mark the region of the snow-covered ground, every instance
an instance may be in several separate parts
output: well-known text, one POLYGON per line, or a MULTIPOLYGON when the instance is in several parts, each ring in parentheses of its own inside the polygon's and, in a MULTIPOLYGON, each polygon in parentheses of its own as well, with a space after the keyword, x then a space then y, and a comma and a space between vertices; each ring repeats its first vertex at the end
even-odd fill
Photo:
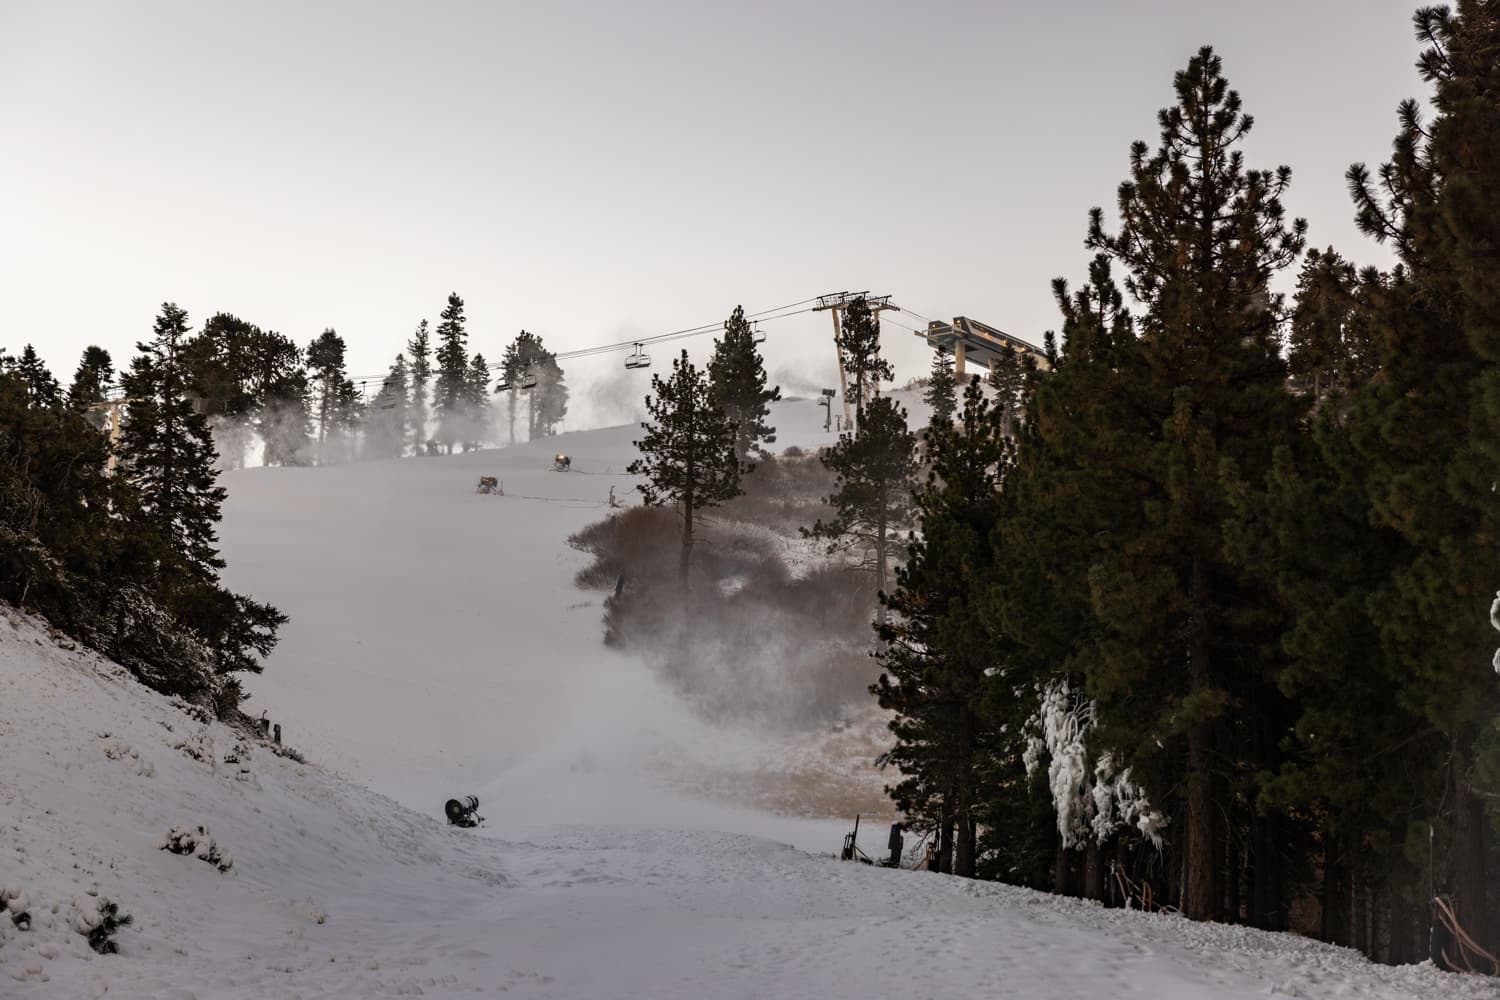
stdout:
MULTIPOLYGON (((305 765, 154 696, 94 654, 57 644, 36 622, 0 607, 0 886, 26 893, 33 925, 23 932, 0 913, 0 997, 303 998, 416 995, 560 998, 1244 996, 1491 997, 1494 982, 1369 964, 1355 953, 1292 937, 1117 911, 997 885, 835 861, 848 819, 754 809, 722 778, 848 751, 832 733, 793 748, 777 737, 699 721, 637 661, 600 645, 600 599, 570 586, 581 559, 562 539, 602 514, 610 483, 627 502, 630 427, 467 456, 316 470, 253 469, 226 477, 231 494, 223 533, 231 585, 279 605, 294 618, 265 675, 250 679, 252 715, 264 708, 309 760, 305 765), (71 923, 103 896, 135 918, 117 933, 119 955, 94 955, 71 923), (158 849, 170 829, 202 824, 233 858, 231 870, 158 849), (441 820, 444 799, 477 792, 486 825, 459 831, 441 820), (473 492, 482 473, 505 480, 504 498, 473 492), (575 473, 548 471, 554 450, 569 452, 575 473)), ((808 401, 779 406, 780 444, 818 445, 822 411, 808 401)), ((861 840, 872 852, 885 841, 879 826, 861 840)))

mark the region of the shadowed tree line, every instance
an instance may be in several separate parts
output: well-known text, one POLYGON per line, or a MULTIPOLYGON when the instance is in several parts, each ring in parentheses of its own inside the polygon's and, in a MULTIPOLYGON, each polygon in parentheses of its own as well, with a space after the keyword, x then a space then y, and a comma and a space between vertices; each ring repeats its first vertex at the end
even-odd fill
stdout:
POLYGON ((933 832, 940 870, 1179 910, 1189 918, 1304 930, 1378 958, 1498 971, 1431 916, 1438 895, 1473 942, 1494 951, 1500 926, 1496 825, 1500 817, 1500 683, 1496 673, 1500 425, 1500 10, 1477 1, 1417 13, 1421 73, 1431 85, 1432 120, 1404 103, 1391 160, 1374 173, 1357 164, 1347 175, 1362 230, 1396 249, 1395 267, 1359 271, 1334 249, 1304 253, 1306 226, 1283 211, 1290 169, 1252 170, 1240 151, 1253 123, 1206 47, 1175 77, 1175 103, 1158 114, 1159 143, 1133 145, 1114 223, 1095 208, 1085 241, 1097 253, 1081 287, 1055 282, 1062 337, 1047 336, 1047 366, 1004 370, 953 400, 942 364, 929 385, 939 416, 922 438, 928 479, 916 491, 916 523, 879 628, 880 703, 892 712, 894 798, 916 828, 933 832), (1272 279, 1300 266, 1294 300, 1282 301, 1272 279))

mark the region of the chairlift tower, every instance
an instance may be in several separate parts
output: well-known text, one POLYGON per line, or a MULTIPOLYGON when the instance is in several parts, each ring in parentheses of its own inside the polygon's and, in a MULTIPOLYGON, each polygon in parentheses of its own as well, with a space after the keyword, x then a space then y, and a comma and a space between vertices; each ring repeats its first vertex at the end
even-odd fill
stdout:
POLYGON ((113 475, 117 462, 117 446, 121 429, 124 405, 144 401, 139 399, 122 397, 117 399, 99 401, 88 406, 88 411, 104 410, 108 412, 109 434, 109 453, 106 466, 105 475, 113 475))
POLYGON ((863 298, 878 324, 880 312, 887 310, 900 311, 900 307, 890 302, 891 295, 872 296, 867 292, 844 292, 820 295, 812 311, 830 311, 833 319, 835 351, 844 413, 844 423, 846 427, 850 425, 850 407, 847 393, 848 389, 842 354, 839 344, 841 337, 840 312, 846 309, 856 299, 863 298))

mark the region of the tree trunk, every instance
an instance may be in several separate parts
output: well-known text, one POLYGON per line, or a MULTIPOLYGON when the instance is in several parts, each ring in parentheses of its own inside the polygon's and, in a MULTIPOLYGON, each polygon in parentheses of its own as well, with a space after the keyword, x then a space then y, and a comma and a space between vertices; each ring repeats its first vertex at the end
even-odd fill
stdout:
POLYGON ((1388 962, 1389 917, 1390 913, 1389 902, 1389 890, 1383 887, 1372 890, 1370 900, 1370 947, 1366 954, 1371 960, 1388 962))
POLYGON ((1486 856, 1486 819, 1483 802, 1473 792, 1468 779, 1469 765, 1467 737, 1461 736, 1454 740, 1451 767, 1455 822, 1450 881, 1455 914, 1463 930, 1483 948, 1493 948, 1486 902, 1487 871, 1486 856))
POLYGON ((1084 897, 1093 900, 1101 900, 1105 899, 1104 882, 1104 865, 1102 861, 1100 849, 1095 839, 1091 837, 1085 849, 1084 858, 1083 893, 1084 897))
POLYGON ((1236 923, 1241 922, 1241 880, 1244 868, 1242 854, 1242 847, 1233 836, 1225 836, 1224 841, 1226 850, 1225 855, 1223 917, 1227 922, 1236 923))
MULTIPOLYGON (((1220 853, 1216 849, 1216 820, 1212 789, 1211 760, 1213 735, 1211 722, 1195 722, 1188 729, 1187 817, 1183 895, 1183 913, 1191 919, 1209 921, 1217 919, 1219 898, 1216 875, 1220 853)), ((1195 662, 1190 668, 1190 693, 1206 689, 1206 666, 1195 662)))
POLYGON ((1330 828, 1325 827, 1323 840, 1324 852, 1321 936, 1324 941, 1338 945, 1348 945, 1350 924, 1349 903, 1349 882, 1340 836, 1330 828))
POLYGON ((887 577, 887 501, 888 485, 883 479, 878 488, 878 511, 876 523, 877 543, 876 559, 877 593, 876 619, 878 624, 883 625, 887 622, 887 610, 884 604, 878 600, 878 594, 884 591, 887 577))
POLYGON ((942 873, 951 873, 953 856, 953 796, 951 790, 944 792, 940 811, 938 851, 938 870, 942 873))
POLYGON ((680 562, 680 572, 681 584, 684 590, 690 589, 689 580, 691 553, 693 546, 694 510, 691 496, 683 502, 684 516, 680 562))
POLYGON ((1351 907, 1351 926, 1350 945, 1368 956, 1369 950, 1367 891, 1358 855, 1350 857, 1351 907))
POLYGON ((966 706, 959 710, 959 743, 961 767, 957 777, 957 795, 955 805, 955 818, 958 828, 955 850, 954 873, 962 877, 974 878, 976 855, 975 847, 974 826, 970 815, 972 794, 970 773, 974 723, 972 710, 966 706))
POLYGON ((1053 880, 1053 893, 1060 895, 1071 895, 1070 862, 1069 852, 1059 839, 1055 850, 1053 880))
POLYGON ((1253 926, 1266 930, 1286 930, 1286 923, 1283 902, 1284 869, 1279 847, 1279 818, 1275 812, 1263 815, 1252 814, 1251 894, 1249 919, 1253 926))
MULTIPOLYGON (((1187 809, 1186 853, 1182 910, 1189 919, 1209 921, 1218 919, 1221 899, 1218 891, 1217 874, 1222 853, 1219 849, 1217 811, 1215 807, 1212 770, 1213 760, 1214 722, 1200 719, 1188 726, 1187 809)), ((1204 695, 1211 687, 1206 621, 1203 617, 1209 604, 1208 582, 1200 557, 1195 555, 1192 566, 1191 595, 1195 609, 1188 646, 1189 657, 1187 687, 1189 697, 1204 695)))

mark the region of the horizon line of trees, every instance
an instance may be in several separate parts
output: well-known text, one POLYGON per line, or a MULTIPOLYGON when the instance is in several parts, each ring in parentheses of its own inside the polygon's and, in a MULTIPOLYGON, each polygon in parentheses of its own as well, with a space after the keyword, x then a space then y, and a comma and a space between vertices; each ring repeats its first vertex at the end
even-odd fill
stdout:
MULTIPOLYGON (((535 376, 536 385, 526 390, 527 440, 556 434, 567 413, 568 391, 562 368, 537 336, 523 330, 507 347, 503 363, 494 367, 479 351, 470 355, 463 299, 452 292, 433 332, 424 318, 377 387, 369 392, 347 374, 345 340, 335 329, 326 329, 303 348, 290 338, 222 312, 211 316, 198 332, 184 335, 180 348, 188 398, 209 423, 224 468, 241 468, 256 447, 261 465, 321 465, 471 450, 502 441, 492 396, 505 393, 509 410, 508 443, 516 443, 515 421, 523 375, 535 376)), ((91 403, 129 396, 121 390, 103 349, 92 346, 85 350, 81 368, 104 374, 79 387, 91 403)), ((98 427, 105 426, 104 411, 95 410, 88 419, 98 427)), ((36 354, 29 344, 19 362, 36 354)))

